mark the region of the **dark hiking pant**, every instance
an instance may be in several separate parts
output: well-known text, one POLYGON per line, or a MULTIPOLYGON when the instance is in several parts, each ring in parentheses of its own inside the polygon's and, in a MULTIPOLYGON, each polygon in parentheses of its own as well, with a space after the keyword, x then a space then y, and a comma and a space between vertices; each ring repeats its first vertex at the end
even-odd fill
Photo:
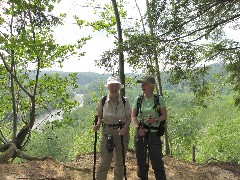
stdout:
POLYGON ((149 156, 150 161, 151 159, 152 168, 154 172, 156 180, 166 180, 166 176, 164 168, 164 164, 162 158, 163 157, 162 152, 162 143, 160 138, 157 134, 157 132, 151 132, 147 134, 146 133, 145 137, 140 137, 136 135, 135 136, 135 144, 137 163, 137 170, 138 178, 141 180, 147 180, 148 178, 148 154, 149 156))

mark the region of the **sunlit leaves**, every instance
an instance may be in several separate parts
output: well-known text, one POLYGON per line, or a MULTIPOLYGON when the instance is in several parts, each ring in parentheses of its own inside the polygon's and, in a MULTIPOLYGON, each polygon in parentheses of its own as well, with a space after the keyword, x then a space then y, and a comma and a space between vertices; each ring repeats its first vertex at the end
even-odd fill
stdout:
POLYGON ((140 67, 149 71, 156 70, 153 66, 153 59, 154 49, 157 53, 157 57, 159 64, 165 65, 160 70, 171 71, 170 81, 174 83, 187 80, 195 80, 195 82, 190 83, 197 97, 203 101, 204 97, 210 94, 210 85, 206 81, 203 86, 200 79, 204 79, 208 72, 207 70, 203 71, 199 71, 199 67, 213 62, 228 63, 227 61, 236 61, 237 59, 235 50, 239 49, 239 43, 234 43, 227 39, 224 33, 224 29, 225 25, 230 23, 237 24, 239 15, 239 9, 237 5, 237 1, 227 1, 223 2, 209 1, 198 1, 192 0, 180 2, 174 0, 170 1, 161 0, 163 1, 149 1, 148 7, 144 17, 143 21, 148 23, 144 24, 145 33, 135 27, 135 32, 130 31, 125 33, 127 38, 125 51, 128 55, 127 59, 129 64, 133 67, 136 68, 140 67), (149 32, 152 26, 153 28, 153 35, 149 32), (147 40, 142 39, 145 36, 149 36, 147 40), (192 78, 192 76, 197 76, 199 77, 192 78), (145 47, 151 47, 149 50, 145 47), (198 73, 196 73, 196 69, 198 69, 198 73))
MULTIPOLYGON (((240 70, 239 72, 240 66, 240 57, 239 59, 240 55, 238 51, 237 56, 238 54, 238 60, 234 62, 229 61, 231 62, 228 64, 227 65, 227 69, 230 73, 229 79, 228 80, 233 86, 233 90, 234 90, 238 93, 235 97, 235 105, 239 107, 240 107, 240 82, 239 84, 240 80, 240 70)), ((228 57, 228 59, 230 58, 232 57, 228 57)))
POLYGON ((37 100, 41 101, 43 106, 48 106, 48 104, 52 104, 50 110, 54 108, 59 109, 63 109, 61 110, 72 108, 77 105, 75 101, 70 101, 70 95, 69 95, 72 91, 74 89, 78 86, 74 83, 76 79, 76 74, 71 74, 71 76, 63 78, 56 73, 56 74, 49 75, 45 74, 39 79, 39 83, 38 90, 37 100))
POLYGON ((197 163, 205 163, 208 159, 213 158, 222 161, 239 162, 240 159, 238 151, 239 147, 239 131, 236 129, 239 129, 239 113, 236 107, 233 106, 233 100, 232 95, 224 96, 223 94, 211 99, 208 99, 207 109, 199 106, 193 101, 194 97, 192 93, 179 93, 171 91, 167 91, 168 95, 166 100, 168 104, 169 114, 168 128, 172 153, 173 156, 179 158, 191 161, 192 150, 191 149, 192 145, 195 144, 196 148, 197 163), (232 113, 225 113, 230 112, 232 113))
POLYGON ((153 51, 155 50, 151 47, 154 47, 152 46, 154 42, 150 35, 142 34, 135 34, 130 36, 129 36, 128 40, 124 42, 124 51, 128 52, 128 56, 126 57, 126 61, 132 66, 137 69, 139 69, 147 66, 151 64, 150 62, 151 62, 153 55, 153 51))
POLYGON ((239 119, 240 118, 236 117, 233 119, 224 119, 220 117, 219 116, 211 125, 210 121, 209 124, 206 128, 206 133, 202 133, 202 139, 199 143, 198 145, 201 146, 204 144, 208 143, 210 145, 205 147, 201 147, 200 151, 198 152, 198 156, 199 160, 201 158, 206 161, 208 159, 213 157, 217 159, 222 161, 226 161, 236 163, 238 163, 240 158, 238 149, 240 148, 239 143, 240 139, 240 135, 238 129, 240 128, 239 125, 239 119))
POLYGON ((80 19, 76 16, 74 16, 75 20, 76 20, 77 24, 81 29, 82 27, 83 24, 84 26, 85 20, 82 20, 80 19))
MULTIPOLYGON (((20 126, 14 129, 21 130, 24 125, 30 127, 27 131, 31 131, 32 126, 35 122, 35 117, 44 112, 54 109, 60 110, 67 114, 78 104, 70 95, 74 89, 78 87, 76 84, 76 74, 71 74, 70 76, 62 77, 57 74, 45 74, 40 72, 44 69, 58 65, 61 67, 63 62, 68 59, 72 54, 77 54, 76 49, 80 49, 90 37, 83 38, 78 41, 78 44, 62 45, 57 44, 53 35, 53 28, 62 24, 62 19, 65 15, 62 14, 58 17, 53 15, 52 11, 54 7, 55 0, 49 1, 25 1, 13 2, 7 1, 3 9, 5 15, 1 22, 5 30, 1 29, 1 37, 4 41, 1 41, 1 61, 4 62, 4 67, 1 62, 1 76, 0 83, 4 90, 0 90, 1 106, 0 116, 4 119, 8 118, 9 122, 20 126)), ((18 141, 20 144, 18 145, 19 149, 28 132, 25 131, 18 141)), ((65 123, 71 124, 71 118, 66 118, 65 123)), ((56 121, 54 125, 61 127, 62 123, 56 121)), ((80 57, 85 53, 79 53, 80 57)), ((19 132, 11 132, 16 134, 19 132)))

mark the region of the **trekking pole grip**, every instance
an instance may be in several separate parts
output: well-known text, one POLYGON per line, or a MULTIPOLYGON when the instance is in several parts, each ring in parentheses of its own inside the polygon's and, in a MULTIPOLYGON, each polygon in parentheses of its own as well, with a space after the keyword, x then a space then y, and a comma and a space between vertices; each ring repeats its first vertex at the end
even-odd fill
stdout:
POLYGON ((122 129, 123 127, 123 125, 122 120, 119 120, 119 128, 122 129))
POLYGON ((144 117, 141 121, 141 128, 143 129, 144 128, 144 124, 145 120, 144 117))
POLYGON ((95 127, 96 126, 98 121, 98 115, 95 115, 94 122, 95 127))

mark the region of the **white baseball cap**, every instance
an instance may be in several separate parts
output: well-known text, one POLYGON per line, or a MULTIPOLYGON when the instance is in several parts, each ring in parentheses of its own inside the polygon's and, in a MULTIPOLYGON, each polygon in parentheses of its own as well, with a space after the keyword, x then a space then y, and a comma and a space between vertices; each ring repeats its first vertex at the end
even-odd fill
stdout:
POLYGON ((110 76, 107 80, 107 85, 105 86, 108 86, 110 84, 120 84, 121 86, 120 87, 122 88, 122 83, 121 85, 120 78, 117 76, 110 76))

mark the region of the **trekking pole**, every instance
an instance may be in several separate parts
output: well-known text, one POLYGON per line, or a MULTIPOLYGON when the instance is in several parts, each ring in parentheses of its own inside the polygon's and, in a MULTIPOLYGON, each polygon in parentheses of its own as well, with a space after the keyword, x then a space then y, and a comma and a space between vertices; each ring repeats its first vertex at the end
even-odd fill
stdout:
MULTIPOLYGON (((148 130, 147 134, 148 132, 148 144, 146 145, 146 149, 147 163, 147 173, 149 170, 149 164, 150 154, 149 153, 150 149, 149 151, 150 147, 150 136, 151 128, 151 124, 149 124, 148 130)), ((151 115, 148 115, 148 118, 151 118, 151 115)))
MULTIPOLYGON (((145 143, 146 143, 145 140, 145 135, 142 136, 143 146, 144 158, 146 162, 146 157, 147 157, 145 143)), ((141 129, 144 129, 144 123, 145 119, 143 118, 141 121, 141 129)), ((147 161, 146 164, 147 165, 147 161)), ((148 168, 149 167, 147 167, 147 168, 148 168)))
MULTIPOLYGON (((94 158, 93 173, 93 180, 97 179, 96 178, 95 176, 96 164, 96 152, 97 138, 97 131, 95 131, 95 135, 94 146, 94 158)), ((95 115, 94 124, 95 127, 97 124, 98 119, 98 115, 95 115)))
MULTIPOLYGON (((123 135, 121 135, 121 139, 122 153, 123 162, 124 174, 125 180, 127 180, 126 171, 125 156, 124 148, 123 135)), ((119 125, 120 131, 123 127, 123 124, 121 120, 119 120, 119 125)))

